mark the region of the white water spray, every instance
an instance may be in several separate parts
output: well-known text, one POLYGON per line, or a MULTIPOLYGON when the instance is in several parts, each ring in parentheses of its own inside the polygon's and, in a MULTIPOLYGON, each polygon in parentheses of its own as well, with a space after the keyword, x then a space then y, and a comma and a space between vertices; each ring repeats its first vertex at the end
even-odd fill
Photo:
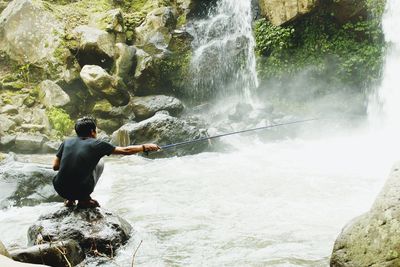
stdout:
POLYGON ((396 0, 387 0, 386 9, 383 18, 383 28, 388 48, 384 70, 382 83, 379 89, 371 96, 368 109, 369 116, 373 129, 382 129, 384 133, 397 136, 400 132, 400 74, 399 70, 400 64, 400 27, 397 25, 400 25, 400 1, 396 0))
POLYGON ((238 96, 250 104, 251 100, 251 90, 258 87, 258 82, 256 70, 256 61, 254 52, 255 42, 252 30, 252 6, 250 0, 219 0, 216 7, 210 11, 207 19, 194 22, 191 32, 195 38, 194 42, 194 52, 191 64, 191 68, 193 80, 191 85, 193 98, 204 99, 216 96, 238 96))

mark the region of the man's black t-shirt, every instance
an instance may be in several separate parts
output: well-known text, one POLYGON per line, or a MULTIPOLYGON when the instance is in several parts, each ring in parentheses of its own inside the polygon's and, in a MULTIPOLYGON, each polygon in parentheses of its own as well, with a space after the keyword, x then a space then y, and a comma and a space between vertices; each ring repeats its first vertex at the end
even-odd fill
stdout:
POLYGON ((92 173, 101 158, 106 155, 110 155, 115 149, 115 147, 109 143, 93 138, 77 138, 66 139, 61 145, 56 155, 60 160, 60 168, 58 173, 53 180, 54 187, 58 194, 64 198, 74 200, 85 199, 94 191, 94 179, 92 173))

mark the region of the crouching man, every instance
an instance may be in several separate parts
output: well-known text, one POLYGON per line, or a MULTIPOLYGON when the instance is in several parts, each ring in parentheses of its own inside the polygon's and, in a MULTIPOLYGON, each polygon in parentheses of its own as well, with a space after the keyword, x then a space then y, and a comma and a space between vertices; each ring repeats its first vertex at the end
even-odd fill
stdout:
POLYGON ((53 180, 53 184, 56 191, 59 195, 65 199, 65 206, 72 207, 78 200, 78 208, 86 208, 99 207, 99 203, 90 196, 94 189, 103 171, 104 165, 102 157, 106 155, 117 154, 129 155, 141 152, 154 151, 161 149, 157 144, 151 144, 135 145, 123 147, 116 147, 107 142, 96 139, 97 134, 96 129, 96 124, 94 119, 89 117, 84 117, 77 120, 75 124, 75 130, 77 137, 71 138, 64 141, 59 148, 53 163, 53 169, 59 171, 53 180))

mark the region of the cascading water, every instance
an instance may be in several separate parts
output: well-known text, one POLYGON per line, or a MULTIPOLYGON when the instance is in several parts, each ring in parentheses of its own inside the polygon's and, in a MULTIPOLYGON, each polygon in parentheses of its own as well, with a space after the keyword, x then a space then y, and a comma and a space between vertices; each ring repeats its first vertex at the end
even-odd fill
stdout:
POLYGON ((368 108, 369 116, 372 128, 377 129, 381 129, 385 134, 389 134, 398 138, 400 131, 400 77, 399 73, 400 63, 400 27, 397 25, 400 25, 400 1, 396 0, 388 0, 387 2, 382 24, 386 40, 388 44, 388 49, 384 68, 382 84, 371 96, 368 108))
POLYGON ((191 65, 192 79, 191 90, 191 96, 197 100, 212 99, 219 96, 237 96, 245 100, 245 102, 251 102, 251 91, 258 86, 258 82, 256 70, 256 63, 254 51, 255 43, 252 31, 252 5, 250 0, 219 0, 216 6, 210 10, 208 18, 194 22, 190 28, 190 32, 195 38, 193 43, 194 49, 191 65))

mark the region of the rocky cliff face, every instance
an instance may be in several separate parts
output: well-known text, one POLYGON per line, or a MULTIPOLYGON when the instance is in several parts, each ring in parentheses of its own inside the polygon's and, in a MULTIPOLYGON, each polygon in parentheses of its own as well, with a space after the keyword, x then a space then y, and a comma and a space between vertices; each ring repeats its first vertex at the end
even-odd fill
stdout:
POLYGON ((347 225, 337 239, 334 246, 331 258, 331 267, 338 267, 369 266, 379 267, 400 266, 400 201, 399 197, 400 191, 400 165, 398 162, 393 168, 389 177, 383 189, 377 198, 370 211, 356 218, 347 225))
MULTIPOLYGON (((76 1, 14 0, 0 3, 5 6, 0 15, 0 119, 2 126, 0 133, 0 150, 17 150, 17 141, 22 132, 29 137, 25 143, 38 144, 27 151, 19 148, 19 152, 40 152, 49 151, 44 144, 50 140, 71 134, 73 120, 82 115, 91 114, 97 116, 99 128, 109 134, 128 122, 137 122, 149 118, 140 113, 136 114, 135 106, 142 105, 148 99, 156 100, 158 104, 157 111, 168 110, 168 103, 163 103, 167 96, 172 97, 184 85, 191 51, 191 36, 184 30, 187 17, 203 8, 196 0, 163 1, 159 0, 129 1, 118 1, 90 0, 76 1)), ((172 112, 178 118, 184 106, 172 112)))
POLYGON ((318 5, 319 1, 317 0, 259 0, 260 7, 262 15, 268 18, 271 22, 273 24, 277 26, 284 24, 310 12, 318 5))

